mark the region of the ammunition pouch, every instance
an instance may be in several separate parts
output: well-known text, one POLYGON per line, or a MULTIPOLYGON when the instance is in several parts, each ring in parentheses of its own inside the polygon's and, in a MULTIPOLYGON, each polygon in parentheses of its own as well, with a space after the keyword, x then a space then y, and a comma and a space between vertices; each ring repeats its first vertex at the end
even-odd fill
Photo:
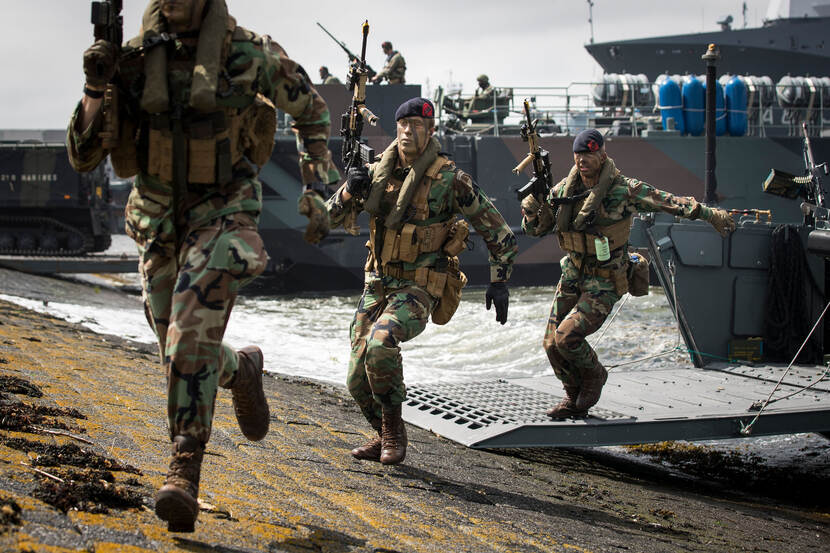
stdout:
POLYGON ((596 256, 595 239, 607 238, 609 243, 609 249, 614 250, 625 245, 629 239, 632 218, 628 217, 611 225, 598 227, 595 228, 596 232, 562 231, 557 232, 559 244, 563 251, 570 252, 586 253, 590 255, 596 256))
POLYGON ((195 114, 182 118, 181 125, 186 143, 187 160, 175 160, 173 154, 174 132, 173 118, 167 113, 153 115, 149 117, 147 148, 147 173, 166 182, 172 182, 175 163, 182 162, 187 164, 187 181, 192 184, 225 186, 233 181, 233 167, 245 155, 258 166, 267 162, 273 149, 276 111, 273 104, 259 93, 251 105, 238 114, 233 108, 206 114, 195 114))
POLYGON ((119 142, 117 146, 110 151, 110 159, 115 173, 118 177, 127 179, 136 175, 139 169, 138 165, 137 150, 135 141, 136 131, 135 124, 130 118, 122 117, 120 124, 119 142))
POLYGON ((582 274, 587 277, 588 276, 604 278, 612 282, 615 288, 615 291, 620 297, 629 291, 628 284, 629 279, 628 272, 628 267, 624 267, 617 269, 586 266, 582 270, 582 274))
POLYGON ((229 184, 233 177, 233 164, 242 157, 238 152, 234 156, 231 139, 231 132, 227 122, 228 117, 225 111, 218 111, 208 114, 200 114, 181 119, 181 126, 186 144, 187 160, 174 160, 173 149, 174 140, 173 119, 167 113, 157 114, 150 117, 148 134, 147 173, 166 182, 172 182, 175 163, 187 163, 187 179, 188 183, 208 185, 215 184, 222 186, 229 184))
POLYGON ((649 261, 639 253, 633 252, 629 254, 629 262, 627 272, 628 292, 635 297, 647 295, 649 290, 649 261))
POLYGON ((413 270, 403 270, 400 264, 392 264, 384 266, 384 274, 394 278, 413 281, 417 285, 425 289, 429 294, 438 299, 431 316, 433 322, 440 325, 447 324, 456 311, 460 302, 462 289, 467 283, 467 276, 460 271, 458 257, 447 258, 442 257, 437 260, 436 267, 424 267, 413 270))
POLYGON ((463 219, 454 223, 450 231, 450 237, 443 245, 442 250, 445 254, 451 257, 457 256, 459 254, 466 248, 469 235, 469 224, 463 219))
MULTIPOLYGON (((460 230, 462 222, 466 230, 466 235, 470 235, 466 222, 453 219, 440 223, 436 223, 429 225, 417 225, 410 223, 404 224, 400 231, 393 229, 385 229, 380 261, 383 265, 400 261, 414 263, 420 254, 440 251, 445 245, 451 243, 447 240, 453 233, 453 229, 456 229, 456 234, 463 235, 464 231, 460 230)), ((370 241, 373 245, 376 230, 374 218, 370 222, 370 241)), ((456 254, 466 247, 466 236, 464 236, 456 254)), ((452 249, 456 249, 457 244, 452 244, 452 249)))
MULTIPOLYGON (((439 325, 445 325, 452 317, 456 311, 460 303, 463 288, 467 283, 467 278, 465 274, 459 270, 454 271, 448 271, 447 276, 446 283, 440 298, 431 315, 432 322, 439 325)), ((458 258, 451 258, 457 260, 458 258)))

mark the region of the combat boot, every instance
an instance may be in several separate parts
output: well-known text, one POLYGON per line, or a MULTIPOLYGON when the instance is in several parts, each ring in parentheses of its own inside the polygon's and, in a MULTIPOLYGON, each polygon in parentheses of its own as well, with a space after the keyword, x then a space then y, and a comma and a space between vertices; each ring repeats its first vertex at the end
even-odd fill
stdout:
POLYGON ((586 411, 597 403, 600 397, 602 389, 607 379, 608 374, 605 368, 597 361, 595 365, 590 371, 582 374, 582 385, 576 400, 576 407, 578 411, 586 411))
POLYGON ((354 458, 362 460, 381 461, 382 441, 382 428, 381 421, 372 421, 371 425, 377 433, 377 437, 375 437, 362 446, 352 449, 351 454, 354 458))
POLYGON ((168 532, 193 532, 199 511, 198 500, 198 493, 200 472, 204 449, 203 445, 194 437, 183 435, 174 436, 172 447, 172 455, 165 483, 159 490, 155 497, 155 511, 158 517, 168 523, 168 532))
POLYGON ((238 369, 233 379, 225 386, 231 389, 234 411, 240 428, 245 437, 252 441, 259 441, 265 437, 269 428, 269 408, 263 391, 262 376, 264 361, 262 352, 258 346, 248 346, 238 351, 238 369))
POLYGON ((580 391, 580 388, 576 386, 564 386, 565 395, 560 403, 550 409, 546 412, 547 416, 556 419, 563 419, 565 418, 584 415, 587 412, 578 410, 576 406, 576 401, 580 391))
POLYGON ((382 426, 381 436, 382 442, 382 450, 380 456, 380 462, 385 465, 402 463, 405 458, 407 443, 407 436, 405 426, 401 416, 402 409, 400 404, 393 407, 383 407, 382 426))

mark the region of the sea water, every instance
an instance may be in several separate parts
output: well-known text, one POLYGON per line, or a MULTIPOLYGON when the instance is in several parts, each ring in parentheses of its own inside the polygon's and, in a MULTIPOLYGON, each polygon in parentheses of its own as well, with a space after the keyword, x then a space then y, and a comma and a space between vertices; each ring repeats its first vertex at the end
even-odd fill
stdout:
MULTIPOLYGON (((503 378, 528 377, 553 374, 541 345, 555 287, 553 283, 545 287, 511 287, 508 320, 504 326, 495 321, 495 309, 486 310, 484 288, 465 288, 457 313, 446 326, 429 324, 421 335, 401 345, 406 384, 460 383, 503 378)), ((231 316, 225 338, 236 349, 252 343, 262 347, 268 371, 311 378, 343 386, 349 362, 349 327, 360 297, 359 289, 352 293, 323 295, 240 296, 231 316)), ((635 298, 628 296, 619 301, 601 329, 588 338, 604 365, 612 371, 650 370, 673 367, 693 367, 679 337, 678 326, 662 289, 653 287, 647 296, 635 298)), ((61 291, 61 280, 53 280, 45 296, 21 293, 0 294, 1 299, 83 325, 94 331, 152 344, 156 340, 146 321, 138 295, 109 295, 99 292, 100 283, 61 291)), ((814 433, 709 442, 705 444, 722 449, 737 449, 760 456, 767 464, 791 467, 826 478, 830 477, 830 448, 827 441, 814 433)), ((124 275, 127 282, 137 287, 138 275, 124 275)), ((90 279, 76 274, 78 280, 90 279)))

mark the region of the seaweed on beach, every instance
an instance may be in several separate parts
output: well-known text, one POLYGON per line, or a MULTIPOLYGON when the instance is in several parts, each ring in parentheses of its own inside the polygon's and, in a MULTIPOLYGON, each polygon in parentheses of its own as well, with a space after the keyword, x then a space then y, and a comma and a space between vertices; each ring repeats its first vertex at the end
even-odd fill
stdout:
POLYGON ((706 482, 718 482, 727 484, 730 488, 756 492, 771 497, 783 498, 800 504, 817 506, 828 505, 825 481, 816 479, 815 475, 808 472, 801 472, 790 467, 769 466, 760 456, 753 453, 732 450, 726 451, 708 446, 682 442, 669 441, 650 444, 625 446, 627 450, 635 454, 651 457, 666 466, 679 469, 706 482))
POLYGON ((131 489, 125 485, 116 483, 115 478, 111 472, 91 469, 58 472, 61 476, 54 475, 50 478, 40 474, 41 480, 38 487, 31 495, 64 512, 74 509, 94 513, 108 513, 110 508, 122 510, 133 508, 140 508, 145 502, 144 495, 131 489))
POLYGON ((32 462, 33 466, 51 467, 64 465, 125 472, 135 474, 141 474, 140 470, 132 466, 101 455, 73 444, 56 445, 43 443, 19 438, 12 438, 0 435, 0 444, 20 451, 33 452, 39 454, 32 462))
POLYGON ((0 405, 0 429, 34 433, 40 433, 41 429, 35 426, 44 426, 50 428, 84 432, 80 428, 71 426, 55 418, 46 417, 68 417, 76 419, 86 419, 85 415, 74 409, 70 409, 31 405, 24 403, 6 403, 0 405))
POLYGON ((21 507, 12 499, 0 498, 0 534, 2 534, 9 530, 14 525, 19 526, 21 523, 20 513, 21 515, 21 507))
POLYGON ((0 375, 0 388, 9 393, 29 396, 38 398, 43 396, 42 390, 37 386, 25 380, 18 377, 6 375, 0 375))

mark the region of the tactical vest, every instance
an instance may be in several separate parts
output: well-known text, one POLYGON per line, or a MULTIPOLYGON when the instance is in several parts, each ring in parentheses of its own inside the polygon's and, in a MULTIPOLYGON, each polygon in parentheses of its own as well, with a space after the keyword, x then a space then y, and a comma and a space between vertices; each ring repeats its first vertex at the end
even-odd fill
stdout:
MULTIPOLYGON (((598 224, 594 223, 581 231, 576 230, 556 231, 558 242, 562 250, 569 254, 577 253, 596 258, 597 253, 596 246, 597 241, 607 238, 609 250, 613 251, 626 246, 629 241, 632 218, 630 215, 611 224, 598 224)), ((610 280, 614 283, 616 292, 621 296, 628 290, 628 262, 624 263, 622 267, 616 268, 602 268, 586 264, 584 256, 581 263, 571 256, 571 261, 578 267, 583 275, 601 277, 610 280)), ((608 191, 619 185, 625 185, 622 177, 617 175, 608 191)), ((572 213, 572 221, 578 213, 572 213)))
POLYGON ((576 231, 557 231, 557 237, 561 248, 567 253, 576 252, 596 256, 595 239, 607 238, 611 251, 624 246, 628 242, 633 218, 629 216, 624 219, 609 225, 593 225, 584 232, 576 231))
POLYGON ((150 114, 139 107, 148 76, 146 60, 149 48, 165 48, 164 43, 142 44, 141 36, 132 39, 125 47, 120 72, 127 99, 129 116, 121 118, 121 142, 110 154, 117 176, 128 178, 141 171, 166 182, 185 182, 194 184, 223 186, 233 181, 233 167, 245 157, 260 167, 268 161, 273 147, 276 128, 276 108, 272 101, 256 90, 260 64, 254 62, 243 72, 229 77, 225 64, 233 42, 258 42, 267 53, 270 41, 237 26, 233 18, 228 16, 216 95, 216 109, 210 112, 201 112, 189 107, 170 104, 169 110, 150 114))
POLYGON ((457 219, 454 214, 441 221, 434 222, 429 219, 428 199, 433 182, 453 177, 454 164, 445 157, 439 155, 425 173, 419 184, 411 203, 414 213, 400 229, 384 228, 380 259, 375 258, 378 225, 375 218, 370 218, 370 238, 366 245, 369 250, 365 271, 373 270, 392 277, 414 281, 417 285, 423 287, 435 297, 441 297, 449 276, 458 279, 461 274, 457 255, 465 248, 469 229, 466 221, 457 219), (403 263, 414 263, 420 255, 440 251, 444 253, 434 267, 421 267, 411 270, 403 270, 403 263))

